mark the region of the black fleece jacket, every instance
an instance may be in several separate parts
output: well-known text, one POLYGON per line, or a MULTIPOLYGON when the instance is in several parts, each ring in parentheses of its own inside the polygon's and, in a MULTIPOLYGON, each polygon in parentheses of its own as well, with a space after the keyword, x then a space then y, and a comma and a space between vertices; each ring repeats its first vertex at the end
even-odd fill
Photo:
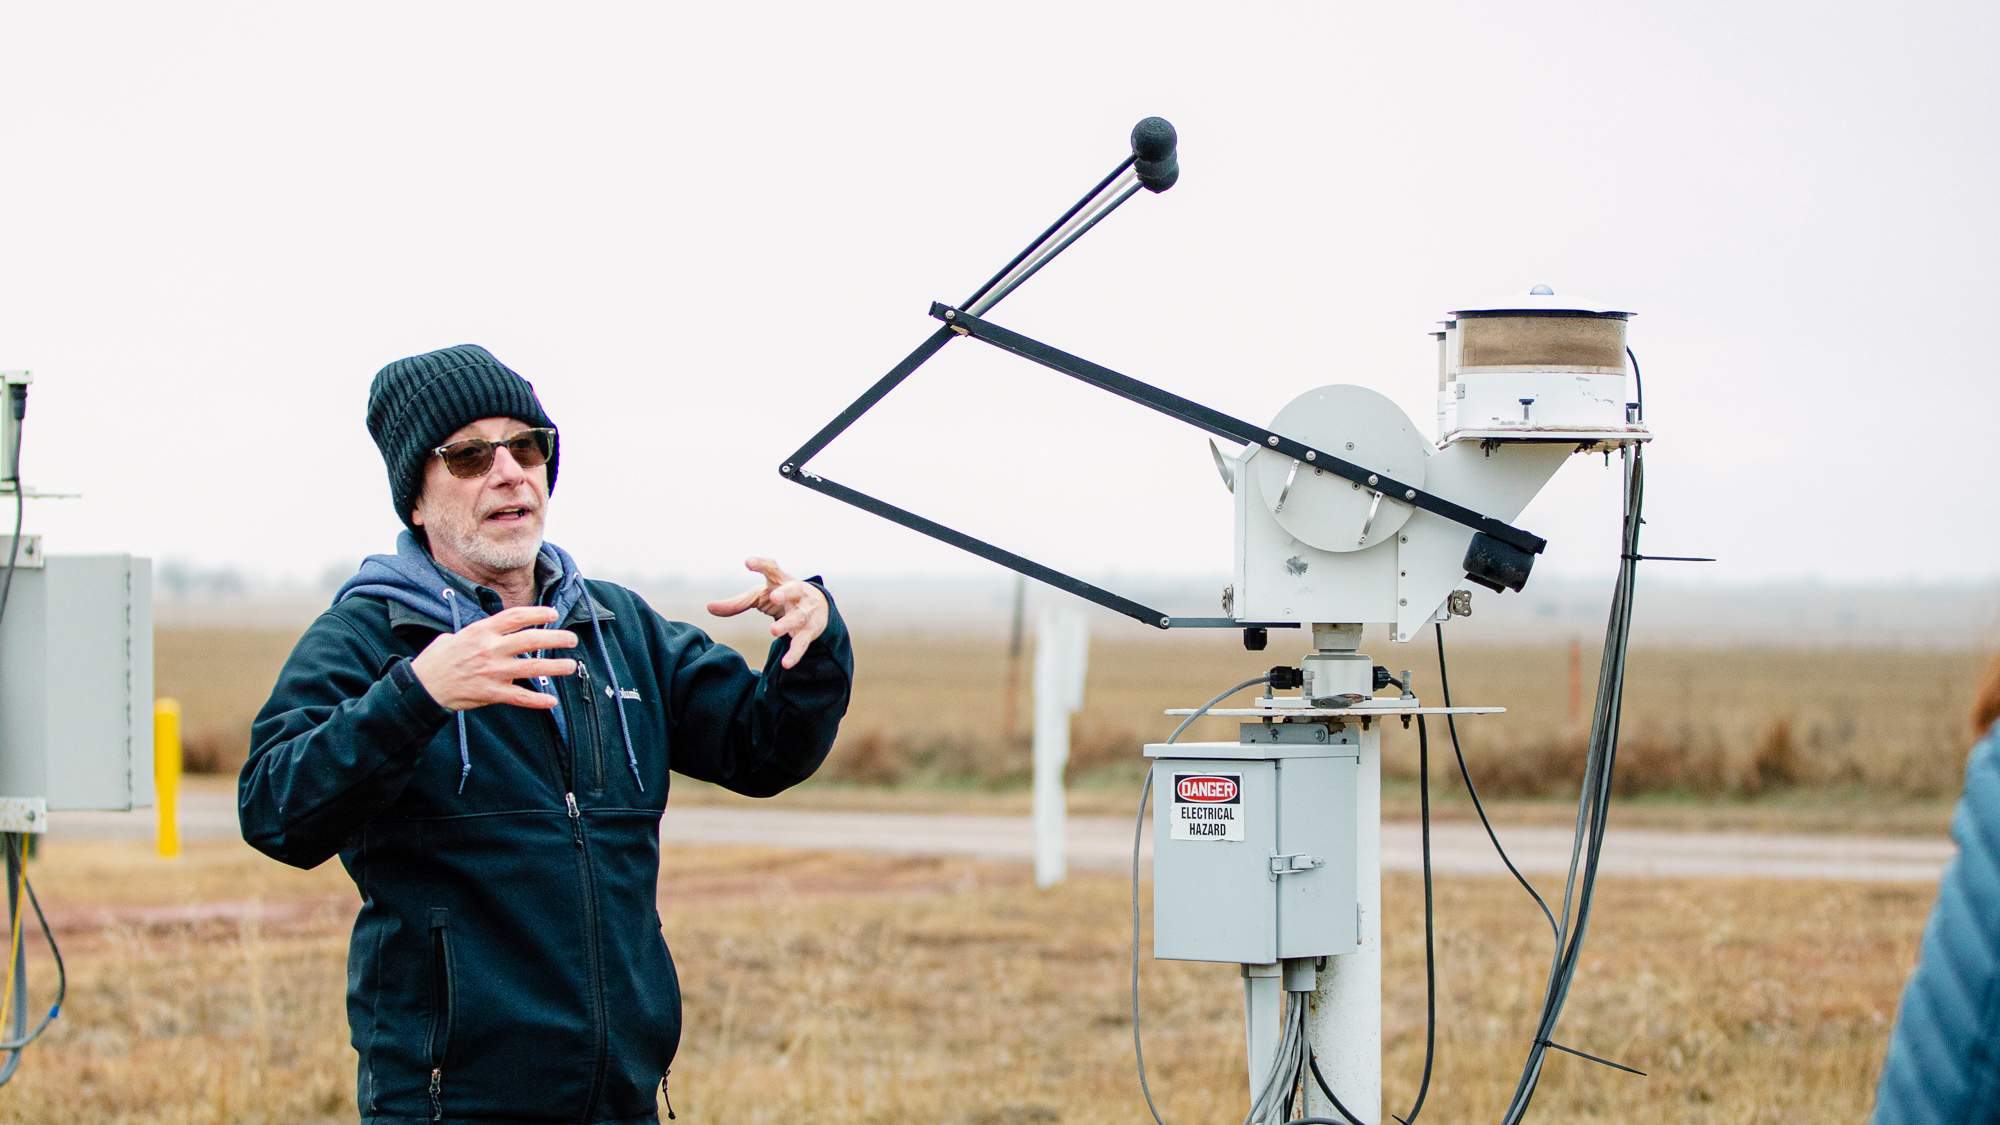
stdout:
POLYGON ((838 610, 795 669, 778 666, 785 638, 771 646, 762 675, 693 626, 664 620, 628 589, 586 582, 621 689, 638 770, 631 770, 587 605, 580 600, 560 626, 579 633, 577 674, 557 679, 569 738, 546 712, 495 704, 466 713, 473 769, 461 794, 458 739, 450 716, 413 677, 406 663, 448 625, 376 597, 349 597, 321 616, 300 640, 253 729, 253 748, 238 785, 243 837, 268 856, 307 869, 338 853, 363 897, 348 955, 348 1009, 353 1044, 359 1055, 358 1106, 367 1125, 657 1122, 655 1095, 679 1045, 680 991, 656 907, 659 829, 672 771, 753 796, 771 796, 810 776, 825 759, 848 701, 854 662, 838 610))

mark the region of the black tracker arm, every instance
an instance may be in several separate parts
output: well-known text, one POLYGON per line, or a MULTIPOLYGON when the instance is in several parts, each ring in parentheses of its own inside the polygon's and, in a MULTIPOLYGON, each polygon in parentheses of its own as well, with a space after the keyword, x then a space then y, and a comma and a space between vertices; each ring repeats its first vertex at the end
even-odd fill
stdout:
POLYGON ((968 314, 934 303, 930 315, 965 330, 965 334, 1114 394, 1232 440, 1265 447, 1411 505, 1438 514, 1531 554, 1541 553, 1547 541, 1512 526, 1353 463, 1064 352, 968 314))
POLYGON ((1008 330, 983 319, 983 314, 1143 187, 1156 193, 1172 187, 1179 176, 1174 129, 1165 119, 1150 116, 1131 132, 1132 154, 958 308, 934 302, 929 313, 944 324, 787 459, 778 470, 787 479, 1157 628, 1297 627, 1297 622, 1242 622, 1229 618, 1176 618, 807 471, 805 464, 954 338, 967 335, 1224 438, 1269 449, 1463 525, 1526 556, 1543 552, 1545 540, 1505 523, 1319 450, 1008 330))

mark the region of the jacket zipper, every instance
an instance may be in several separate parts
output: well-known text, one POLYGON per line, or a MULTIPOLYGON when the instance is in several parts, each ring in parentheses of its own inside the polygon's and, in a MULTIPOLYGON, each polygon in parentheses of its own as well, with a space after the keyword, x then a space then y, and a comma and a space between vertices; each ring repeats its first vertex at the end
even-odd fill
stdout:
POLYGON ((580 717, 586 738, 572 737, 572 754, 583 753, 587 747, 591 768, 591 791, 601 793, 604 787, 603 749, 600 745, 600 735, 593 684, 586 664, 579 658, 577 668, 579 692, 583 706, 584 715, 580 717))
POLYGON ((586 835, 583 827, 577 802, 573 792, 565 792, 566 811, 572 825, 573 837, 578 849, 577 856, 582 885, 585 910, 584 920, 587 958, 594 997, 593 1012, 596 1035, 596 1055, 593 1084, 584 1119, 589 1120, 601 1095, 604 1064, 604 1046, 606 1035, 600 954, 597 929, 594 879, 591 869, 586 835))
MULTIPOLYGON (((601 1097, 606 1063, 608 1032, 604 1007, 601 959, 597 928, 595 888, 587 840, 575 791, 580 773, 576 760, 578 740, 572 737, 567 758, 568 771, 562 770, 563 758, 558 747, 559 776, 564 788, 564 808, 571 825, 584 908, 585 950, 592 991, 594 1030, 593 1082, 582 1120, 590 1120, 601 1097)), ((558 697, 569 698, 571 686, 565 677, 557 682, 558 697)), ((570 721, 575 722, 585 719, 577 710, 570 710, 570 721)), ((550 735, 560 742, 561 736, 550 722, 550 735)), ((585 664, 579 658, 578 668, 581 673, 585 664)))
POLYGON ((429 1047, 430 1058, 433 1064, 428 1085, 428 1093, 434 1121, 442 1120, 441 1083, 443 1062, 446 1058, 455 1002, 450 975, 450 941, 448 928, 438 924, 438 911, 433 910, 433 925, 430 930, 433 985, 433 1011, 429 1047))

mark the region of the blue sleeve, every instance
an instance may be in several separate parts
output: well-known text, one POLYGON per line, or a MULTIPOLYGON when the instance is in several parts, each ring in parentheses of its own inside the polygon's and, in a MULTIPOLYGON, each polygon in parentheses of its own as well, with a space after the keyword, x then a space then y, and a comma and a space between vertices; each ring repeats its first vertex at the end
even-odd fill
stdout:
POLYGON ((828 624, 794 668, 784 669, 779 661, 790 641, 781 636, 768 649, 763 672, 756 672, 733 650, 688 627, 691 637, 661 670, 672 721, 672 768, 681 774, 751 796, 769 797, 810 777, 826 759, 849 701, 853 671, 852 647, 843 620, 830 595, 828 624))
POLYGON ((393 804, 407 787, 424 748, 451 716, 411 674, 395 674, 403 661, 380 653, 352 626, 333 612, 321 616, 295 646, 265 707, 253 724, 251 753, 239 779, 239 820, 244 840, 273 859, 311 869, 338 852, 352 833, 393 804))
POLYGON ((1960 852, 1945 870, 1921 945, 1918 964, 1905 986, 1878 1089, 1873 1125, 1993 1125, 2000 1122, 2000 739, 1991 731, 1972 751, 1967 767, 1964 791, 1954 815, 1953 830, 1960 852))

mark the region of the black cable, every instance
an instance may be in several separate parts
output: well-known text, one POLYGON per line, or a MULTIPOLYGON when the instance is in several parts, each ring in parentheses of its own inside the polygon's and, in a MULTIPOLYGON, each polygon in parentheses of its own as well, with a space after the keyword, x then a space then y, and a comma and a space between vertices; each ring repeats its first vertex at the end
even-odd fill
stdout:
MULTIPOLYGON (((1547 918, 1553 933, 1560 942, 1560 928, 1545 900, 1515 865, 1500 842, 1475 786, 1470 776, 1455 727, 1455 716, 1447 714, 1447 723, 1460 773, 1482 824, 1503 863, 1516 880, 1531 896, 1547 918)), ((1447 667, 1442 638, 1442 622, 1434 625, 1439 668, 1441 692, 1446 709, 1452 707, 1447 667)))
POLYGON ((59 947, 26 871, 24 856, 23 883, 35 912, 38 922, 43 931, 58 973, 58 987, 56 996, 49 1011, 28 1041, 38 1037, 59 1014, 66 997, 67 984, 66 969, 59 947))
POLYGON ((1411 1110, 1406 1117, 1398 1118, 1405 1125, 1414 1125, 1424 1105, 1432 1076, 1435 1050, 1436 1006, 1436 986, 1433 885, 1427 728, 1424 715, 1417 715, 1420 757, 1420 805, 1425 913, 1425 936, 1427 1005, 1425 1061, 1420 1087, 1411 1110))
MULTIPOLYGON (((26 857, 24 852, 21 856, 21 881, 49 947, 58 975, 58 989, 51 1007, 35 1030, 19 1040, 0 1041, 0 1050, 17 1051, 37 1039, 58 1015, 66 997, 66 967, 58 945, 26 871, 26 857)), ((19 848, 18 833, 13 847, 19 848)))
POLYGON ((9 406, 13 413, 15 424, 12 464, 13 468, 12 481, 16 504, 16 516, 4 581, 0 586, 0 620, 4 616, 17 564, 24 516, 24 488, 21 481, 19 464, 27 388, 25 384, 11 384, 12 400, 9 406))
MULTIPOLYGON (((1345 1125, 1364 1125, 1351 1111, 1350 1112, 1331 1090, 1329 1085, 1318 1067, 1316 1053, 1309 1052, 1308 1059, 1310 1072, 1320 1090, 1334 1108, 1345 1120, 1345 1125)), ((1342 1125, 1337 1122, 1332 1125, 1342 1125)))
MULTIPOLYGON (((1548 1048, 1578 967, 1594 900, 1614 776, 1635 581, 1643 503, 1643 449, 1635 444, 1625 449, 1625 505, 1620 569, 1607 621, 1607 634, 1591 737, 1579 799, 1578 824, 1564 900, 1563 926, 1559 928, 1557 957, 1551 971, 1536 1032, 1515 1093, 1502 1120, 1504 1125, 1517 1125, 1525 1115, 1537 1087, 1548 1048)), ((1570 1054, 1584 1054, 1565 1047, 1570 1054)))
MULTIPOLYGON (((27 387, 23 384, 9 384, 9 408, 15 421, 11 480, 16 503, 16 517, 4 577, 0 582, 0 621, 4 617, 18 560, 24 516, 24 489, 20 478, 19 463, 27 387)), ((18 1068, 22 1049, 40 1035, 59 1010, 62 996, 66 990, 66 977, 57 951, 56 955, 60 982, 57 1002, 35 1031, 15 1040, 0 1041, 0 1051, 7 1051, 8 1058, 0 1070, 0 1086, 10 1080, 18 1068)), ((7 937, 8 972, 14 980, 17 996, 12 1001, 24 1015, 20 1023, 25 1024, 26 978, 18 963, 20 918, 18 910, 10 909, 7 937)), ((13 883, 14 875, 19 872, 21 890, 27 890, 26 861, 19 833, 8 833, 5 845, 10 893, 19 894, 13 883)), ((30 891, 29 895, 52 951, 56 950, 55 941, 38 902, 30 891)), ((9 1013, 0 1012, 0 1024, 4 1024, 9 1013)), ((17 1024, 16 1033, 25 1029, 17 1024)))
MULTIPOLYGON (((9 1056, 0 1073, 0 1086, 11 1079, 17 1069, 23 1049, 39 1037, 60 1012, 67 990, 66 968, 56 940, 27 873, 27 860, 21 834, 9 833, 6 844, 10 884, 15 871, 19 873, 20 891, 26 893, 49 947, 59 976, 55 1001, 35 1029, 17 1039, 0 1039, 0 1049, 9 1056)), ((9 384, 8 408, 14 422, 11 481, 15 498, 16 515, 4 578, 0 580, 0 621, 4 618, 18 564, 24 518, 25 492, 20 473, 20 459, 28 386, 24 383, 9 384)), ((14 930, 19 923, 19 911, 10 911, 7 952, 11 969, 20 937, 14 930)), ((24 972, 17 972, 15 986, 18 991, 18 1003, 25 1009, 27 981, 24 972)), ((0 1022, 6 1018, 6 1013, 0 1013, 0 1022)))
MULTIPOLYGON (((67 982, 65 965, 52 931, 26 872, 26 858, 20 833, 8 833, 5 846, 10 890, 13 885, 14 875, 18 870, 21 890, 25 892, 45 936, 58 971, 58 988, 54 1003, 35 1029, 17 1039, 0 1040, 0 1052, 6 1052, 6 1060, 0 1067, 0 1086, 4 1086, 17 1072, 25 1047, 37 1039, 58 1015, 66 995, 67 982)), ((9 965, 18 969, 15 924, 18 920, 18 913, 10 912, 7 952, 9 965)), ((17 994, 9 1004, 25 1014, 27 984, 24 971, 15 973, 17 994)), ((4 1021, 8 1013, 0 1013, 0 1021, 4 1021)))
POLYGON ((20 482, 17 477, 14 482, 16 501, 16 518, 4 581, 0 586, 0 619, 3 619, 11 591, 11 587, 17 565, 24 513, 24 499, 20 482))
MULTIPOLYGON (((1434 1069, 1436 1038, 1436 980, 1434 890, 1430 825, 1428 746, 1427 727, 1424 715, 1418 715, 1420 763, 1420 801, 1425 902, 1426 968, 1427 1001, 1426 1046, 1423 1074, 1415 1101, 1407 1117, 1396 1117, 1406 1125, 1413 1125, 1425 1104, 1434 1069)), ((1308 1069, 1327 1100, 1345 1119, 1345 1123, 1326 1118, 1309 1118, 1287 1123, 1287 1125, 1363 1125, 1331 1090, 1317 1064, 1316 1053, 1308 1049, 1308 1069)), ((1289 1116, 1289 1101, 1285 1112, 1289 1116)))
POLYGON ((1625 350, 1633 369, 1635 393, 1638 420, 1643 422, 1644 418, 1643 395, 1643 383, 1638 362, 1632 349, 1628 346, 1625 350))

